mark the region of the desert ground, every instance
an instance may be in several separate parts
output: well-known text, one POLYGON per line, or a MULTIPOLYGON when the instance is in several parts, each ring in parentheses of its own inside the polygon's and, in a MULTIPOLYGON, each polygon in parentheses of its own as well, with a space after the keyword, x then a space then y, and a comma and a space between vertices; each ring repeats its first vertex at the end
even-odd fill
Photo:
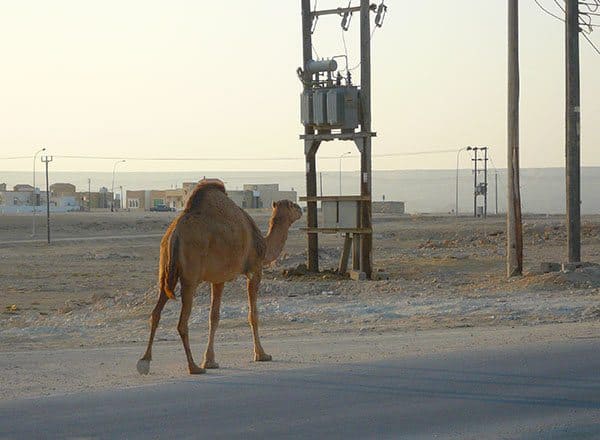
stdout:
MULTIPOLYGON (((271 366, 251 366, 251 337, 246 320, 247 307, 244 279, 226 285, 216 346, 217 359, 226 370, 289 368, 311 362, 347 362, 402 355, 417 350, 450 350, 459 346, 485 346, 509 343, 535 344, 556 339, 597 338, 600 319, 600 265, 600 227, 600 216, 583 217, 582 233, 583 261, 595 264, 571 271, 541 273, 540 262, 564 262, 567 248, 563 216, 524 216, 525 276, 506 280, 504 217, 477 218, 424 215, 378 215, 374 216, 374 266, 390 276, 386 281, 353 281, 334 272, 342 246, 342 236, 320 235, 320 263, 323 274, 309 275, 296 270, 306 259, 304 219, 292 227, 286 247, 276 264, 266 269, 259 297, 260 329, 264 347, 276 356, 271 366), (413 343, 419 335, 430 342, 426 347, 413 343)), ((135 371, 135 362, 143 351, 148 335, 148 316, 155 303, 159 240, 175 213, 94 212, 52 215, 52 245, 45 244, 45 218, 38 216, 38 242, 31 239, 31 216, 0 216, 0 363, 5 373, 0 376, 0 399, 121 386, 131 386, 186 376, 185 358, 176 329, 180 303, 172 300, 167 304, 158 330, 153 374, 142 378, 135 371)), ((189 325, 195 358, 200 362, 206 339, 209 286, 199 288, 189 325)), ((252 212, 261 230, 267 230, 268 211, 252 212)))

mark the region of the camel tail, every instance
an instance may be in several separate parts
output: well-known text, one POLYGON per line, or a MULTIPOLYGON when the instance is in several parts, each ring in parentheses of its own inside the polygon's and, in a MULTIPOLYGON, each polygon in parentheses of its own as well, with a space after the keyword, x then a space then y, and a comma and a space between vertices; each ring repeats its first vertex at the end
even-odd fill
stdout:
POLYGON ((166 255, 163 256, 161 264, 161 269, 160 286, 162 291, 171 299, 175 299, 174 290, 179 278, 178 266, 179 246, 179 239, 176 233, 173 233, 170 238, 168 247, 166 249, 166 255))

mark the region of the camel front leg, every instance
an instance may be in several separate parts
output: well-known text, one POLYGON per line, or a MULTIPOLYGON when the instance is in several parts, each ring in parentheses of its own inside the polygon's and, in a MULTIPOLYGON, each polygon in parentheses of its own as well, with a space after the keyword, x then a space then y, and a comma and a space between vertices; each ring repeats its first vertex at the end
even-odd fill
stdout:
POLYGON ((247 285, 249 308, 248 319, 253 333, 254 347, 254 361, 272 361, 272 356, 265 353, 260 342, 258 331, 258 320, 257 299, 258 291, 261 279, 261 274, 256 274, 253 276, 248 278, 247 285))
POLYGON ((205 373, 204 369, 197 366, 194 362, 189 342, 188 325, 189 317, 191 313, 193 301, 193 297, 196 286, 185 283, 181 283, 181 291, 182 307, 179 322, 177 327, 183 344, 186 355, 190 374, 198 374, 205 373))
POLYGON ((209 323, 209 335, 208 342, 204 356, 204 360, 202 366, 203 368, 210 369, 219 368, 219 364, 215 362, 214 347, 214 338, 220 318, 220 309, 222 293, 224 288, 224 283, 213 283, 211 286, 211 301, 209 323))
POLYGON ((156 305, 152 312, 150 320, 151 328, 149 340, 146 351, 142 358, 137 362, 137 369, 140 374, 149 374, 150 362, 152 359, 152 346, 156 330, 161 317, 161 313, 168 299, 165 293, 161 290, 159 294, 159 297, 156 305))

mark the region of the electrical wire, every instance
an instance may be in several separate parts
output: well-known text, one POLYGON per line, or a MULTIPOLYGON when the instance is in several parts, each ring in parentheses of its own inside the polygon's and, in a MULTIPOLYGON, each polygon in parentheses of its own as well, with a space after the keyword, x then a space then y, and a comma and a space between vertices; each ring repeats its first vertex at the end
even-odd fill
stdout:
MULTIPOLYGON (((53 155, 54 158, 65 159, 96 160, 117 160, 140 161, 204 161, 208 162, 221 161, 289 161, 304 160, 304 157, 263 157, 259 158, 255 157, 238 157, 234 158, 230 157, 213 158, 209 157, 178 157, 168 158, 154 157, 132 156, 110 156, 76 155, 53 155)), ((430 150, 406 152, 378 154, 372 155, 373 158, 381 158, 407 156, 422 155, 455 153, 455 149, 447 149, 445 150, 430 150)), ((8 157, 0 158, 0 160, 7 159, 30 159, 30 156, 20 156, 18 157, 8 157)), ((331 160, 335 159, 339 159, 339 156, 319 156, 319 159, 331 160)), ((360 157, 356 155, 347 157, 360 157)))
MULTIPOLYGON (((594 27, 600 27, 600 25, 598 25, 591 23, 590 13, 585 12, 580 14, 579 24, 584 26, 588 28, 587 31, 580 27, 581 33, 586 40, 597 54, 600 55, 600 48, 589 38, 587 34, 591 33, 594 27), (581 19, 581 15, 590 17, 590 22, 586 22, 581 19)), ((591 15, 599 15, 594 13, 600 6, 600 0, 591 0, 595 3, 591 4, 586 2, 579 2, 580 5, 584 5, 589 8, 591 13, 591 15), (590 9, 591 8, 596 8, 594 9, 590 9)), ((534 1, 542 11, 554 18, 564 23, 565 19, 553 13, 544 7, 538 0, 534 0, 534 1)), ((565 14, 565 8, 557 1, 559 0, 554 0, 554 2, 565 14)))

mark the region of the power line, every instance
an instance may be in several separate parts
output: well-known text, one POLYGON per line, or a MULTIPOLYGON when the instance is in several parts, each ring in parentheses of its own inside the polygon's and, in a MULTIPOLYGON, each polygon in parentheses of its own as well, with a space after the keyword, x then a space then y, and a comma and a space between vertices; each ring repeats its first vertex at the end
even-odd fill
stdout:
MULTIPOLYGON (((580 12, 579 24, 588 28, 587 32, 582 28, 580 27, 581 33, 596 53, 600 54, 600 50, 588 36, 587 34, 592 32, 594 27, 600 27, 600 25, 592 24, 590 15, 599 16, 596 12, 600 6, 600 0, 591 0, 595 3, 579 2, 580 5, 585 5, 589 10, 589 12, 580 12), (589 17, 589 22, 584 21, 581 17, 585 16, 589 17)), ((553 13, 543 6, 538 0, 533 0, 541 10, 552 17, 564 23, 565 19, 553 13)), ((554 2, 564 13, 566 9, 556 0, 554 2)))
MULTIPOLYGON (((230 157, 213 158, 209 157, 173 157, 169 158, 136 156, 104 156, 82 155, 54 155, 55 158, 68 159, 93 160, 118 160, 141 161, 205 161, 209 162, 220 161, 289 161, 304 160, 304 157, 240 157, 236 158, 230 157)), ((377 154, 371 157, 379 158, 425 155, 455 153, 455 149, 447 149, 445 150, 431 150, 391 153, 377 154)), ((30 159, 30 156, 18 156, 13 157, 0 157, 0 160, 13 159, 30 159)), ((338 160, 340 156, 323 156, 319 159, 338 160)), ((359 157, 357 156, 348 156, 351 157, 359 157)))

